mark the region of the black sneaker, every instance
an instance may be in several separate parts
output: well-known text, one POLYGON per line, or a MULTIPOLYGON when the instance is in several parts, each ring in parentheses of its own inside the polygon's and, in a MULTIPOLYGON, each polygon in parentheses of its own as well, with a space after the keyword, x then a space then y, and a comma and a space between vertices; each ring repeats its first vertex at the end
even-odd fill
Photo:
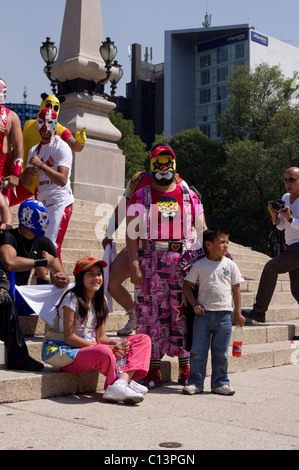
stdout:
POLYGON ((30 358, 28 361, 23 364, 16 365, 7 363, 7 368, 11 370, 17 370, 36 371, 40 371, 44 368, 44 364, 40 362, 30 358))
POLYGON ((244 317, 248 319, 256 321, 261 323, 265 323, 265 313, 261 313, 256 311, 253 309, 251 310, 242 310, 241 312, 244 317))

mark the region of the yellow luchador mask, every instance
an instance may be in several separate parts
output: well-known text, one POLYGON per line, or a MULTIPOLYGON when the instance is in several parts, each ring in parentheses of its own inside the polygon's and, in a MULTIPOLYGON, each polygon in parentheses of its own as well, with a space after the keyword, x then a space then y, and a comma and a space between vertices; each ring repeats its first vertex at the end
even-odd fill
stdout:
POLYGON ((49 95, 45 97, 46 96, 42 95, 43 101, 42 101, 40 106, 40 110, 47 108, 54 110, 58 116, 60 109, 60 103, 59 99, 55 96, 53 95, 49 95))

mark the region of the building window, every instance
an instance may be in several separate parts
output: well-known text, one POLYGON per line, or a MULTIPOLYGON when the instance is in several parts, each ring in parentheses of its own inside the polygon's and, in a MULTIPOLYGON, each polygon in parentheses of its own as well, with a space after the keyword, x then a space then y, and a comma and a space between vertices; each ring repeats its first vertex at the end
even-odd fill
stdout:
POLYGON ((200 56, 200 68, 202 68, 209 67, 211 64, 211 59, 210 54, 208 54, 200 56))
POLYGON ((228 76, 228 67, 226 66, 217 69, 217 81, 220 82, 226 81, 226 80, 228 76))
POLYGON ((245 57, 245 46, 244 42, 235 45, 235 59, 237 60, 241 59, 245 57))
POLYGON ((201 82, 201 86, 209 85, 210 83, 210 72, 209 70, 205 70, 200 72, 201 82))
POLYGON ((226 85, 221 85, 217 86, 217 101, 224 100, 228 99, 227 98, 227 85, 225 84, 226 85))
POLYGON ((209 103, 211 98, 211 92, 209 88, 207 89, 201 89, 200 92, 200 104, 209 103))
POLYGON ((215 107, 215 119, 217 120, 219 115, 220 115, 224 112, 228 105, 228 103, 227 101, 222 103, 217 103, 215 107))
POLYGON ((228 61, 228 48, 226 47, 222 48, 217 50, 217 64, 224 63, 228 61))
POLYGON ((245 62, 243 61, 238 61, 240 62, 236 62, 234 65, 234 69, 235 68, 238 66, 244 66, 245 64, 245 62))
POLYGON ((210 125, 203 125, 201 126, 200 127, 200 131, 204 133, 206 136, 210 138, 210 125))
POLYGON ((198 106, 197 113, 197 122, 201 123, 203 122, 207 122, 208 120, 209 109, 209 105, 203 105, 199 107, 198 106))

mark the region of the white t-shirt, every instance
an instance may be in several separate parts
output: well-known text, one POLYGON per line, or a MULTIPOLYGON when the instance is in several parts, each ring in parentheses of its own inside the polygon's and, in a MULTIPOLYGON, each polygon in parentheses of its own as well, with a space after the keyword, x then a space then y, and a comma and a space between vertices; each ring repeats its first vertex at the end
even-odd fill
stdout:
POLYGON ((286 244, 291 245, 291 244, 299 242, 299 198, 296 199, 293 204, 290 204, 290 194, 286 193, 282 198, 283 201, 285 201, 286 206, 289 206, 293 219, 292 224, 286 220, 279 214, 280 224, 276 227, 280 230, 285 229, 285 240, 286 244))
MULTIPOLYGON (((46 175, 42 170, 39 170, 38 200, 42 202, 47 206, 55 204, 62 205, 66 207, 74 202, 74 198, 71 189, 70 178, 72 166, 72 152, 68 144, 63 141, 57 134, 49 144, 42 145, 37 156, 44 164, 57 171, 58 167, 63 166, 69 168, 67 184, 63 187, 54 184, 46 175)), ((35 155, 40 144, 38 144, 30 149, 28 157, 28 162, 35 155)), ((32 167, 32 164, 28 163, 27 167, 32 167)))
MULTIPOLYGON (((95 312, 90 310, 87 317, 83 323, 80 322, 78 317, 76 318, 75 329, 75 334, 81 337, 84 333, 87 339, 91 341, 96 341, 96 329, 95 331, 96 323, 96 317, 95 312)), ((66 306, 76 312, 78 311, 78 302, 77 298, 73 292, 69 292, 64 298, 60 305, 58 310, 59 312, 59 331, 63 333, 63 307, 66 306)))
POLYGON ((232 286, 244 281, 239 269, 235 262, 228 258, 223 257, 221 261, 214 261, 210 260, 206 257, 205 257, 195 262, 185 279, 195 284, 198 282, 199 284, 198 296, 197 301, 203 306, 205 310, 216 311, 233 311, 233 307, 232 286))

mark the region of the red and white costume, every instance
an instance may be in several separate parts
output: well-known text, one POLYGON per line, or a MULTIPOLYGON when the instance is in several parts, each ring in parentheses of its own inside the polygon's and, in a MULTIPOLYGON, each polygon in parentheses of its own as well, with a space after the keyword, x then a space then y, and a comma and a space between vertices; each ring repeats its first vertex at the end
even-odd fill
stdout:
MULTIPOLYGON (((12 162, 10 153, 4 153, 4 140, 6 136, 5 133, 0 132, 0 179, 4 178, 10 175, 14 175, 19 178, 21 174, 23 162, 23 159, 19 158, 12 162)), ((6 128, 7 126, 10 110, 1 104, 0 107, 0 121, 6 128)), ((5 189, 1 183, 1 191, 8 200, 9 202, 10 197, 11 189, 6 188, 5 189)))
MULTIPOLYGON (((29 150, 28 161, 35 155, 46 165, 56 171, 62 166, 69 169, 67 184, 63 187, 54 184, 48 176, 41 170, 39 170, 39 184, 36 198, 40 201, 44 203, 47 208, 50 221, 46 231, 46 236, 51 239, 56 246, 59 259, 61 259, 61 247, 72 212, 72 206, 74 201, 74 197, 71 188, 70 178, 72 166, 72 152, 69 146, 56 134, 52 136, 50 143, 46 144, 40 143, 29 150)), ((27 168, 33 166, 28 162, 27 168)))

